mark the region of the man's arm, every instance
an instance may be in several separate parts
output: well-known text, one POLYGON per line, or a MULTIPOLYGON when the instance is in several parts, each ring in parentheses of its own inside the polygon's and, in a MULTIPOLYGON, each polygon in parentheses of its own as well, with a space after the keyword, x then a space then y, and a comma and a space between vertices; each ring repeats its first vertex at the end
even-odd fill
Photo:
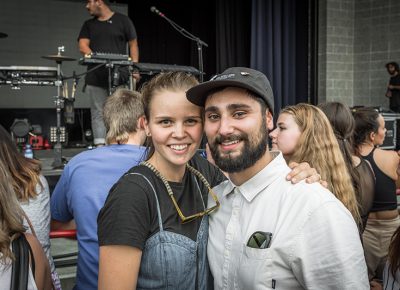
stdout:
POLYGON ((130 57, 133 62, 138 62, 139 60, 139 51, 137 39, 133 39, 128 42, 129 46, 130 57))
POLYGON ((51 230, 59 230, 74 229, 76 228, 75 223, 73 219, 74 218, 69 207, 68 198, 69 193, 70 195, 69 184, 70 179, 69 170, 68 164, 64 169, 64 170, 61 176, 54 189, 50 199, 51 223, 51 230))
POLYGON ((79 51, 84 55, 90 54, 93 51, 90 48, 90 39, 84 38, 80 38, 78 43, 79 47, 79 51))
POLYGON ((72 220, 65 222, 59 221, 52 219, 51 222, 50 226, 52 231, 57 230, 74 230, 76 229, 76 225, 74 220, 72 220))

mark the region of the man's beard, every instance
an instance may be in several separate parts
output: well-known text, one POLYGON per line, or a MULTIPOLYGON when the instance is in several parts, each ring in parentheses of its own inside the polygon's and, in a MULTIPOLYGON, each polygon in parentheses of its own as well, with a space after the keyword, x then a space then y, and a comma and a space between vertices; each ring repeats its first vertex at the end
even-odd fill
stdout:
POLYGON ((260 133, 252 138, 254 139, 249 141, 249 135, 245 133, 237 135, 232 135, 225 137, 218 135, 215 139, 212 144, 209 143, 211 154, 217 166, 222 170, 229 173, 236 173, 244 170, 254 165, 265 153, 267 149, 268 141, 268 131, 265 123, 260 129, 260 133), (243 141, 243 147, 239 155, 235 157, 231 157, 231 153, 224 154, 224 156, 219 152, 218 145, 225 141, 234 141, 236 140, 243 141))

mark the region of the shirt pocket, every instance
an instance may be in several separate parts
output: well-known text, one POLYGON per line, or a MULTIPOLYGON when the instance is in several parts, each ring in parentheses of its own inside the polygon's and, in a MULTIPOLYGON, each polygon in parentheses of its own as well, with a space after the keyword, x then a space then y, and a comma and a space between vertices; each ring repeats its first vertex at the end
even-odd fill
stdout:
POLYGON ((273 249, 269 248, 263 249, 251 248, 243 244, 241 256, 237 274, 237 278, 235 282, 238 289, 272 289, 272 260, 273 249))

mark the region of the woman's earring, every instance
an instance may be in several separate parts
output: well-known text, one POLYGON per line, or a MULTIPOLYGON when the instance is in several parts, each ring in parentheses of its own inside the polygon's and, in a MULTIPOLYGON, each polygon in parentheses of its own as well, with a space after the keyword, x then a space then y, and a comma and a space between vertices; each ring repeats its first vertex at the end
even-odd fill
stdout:
POLYGON ((149 137, 151 136, 151 133, 150 132, 146 132, 146 136, 149 137))

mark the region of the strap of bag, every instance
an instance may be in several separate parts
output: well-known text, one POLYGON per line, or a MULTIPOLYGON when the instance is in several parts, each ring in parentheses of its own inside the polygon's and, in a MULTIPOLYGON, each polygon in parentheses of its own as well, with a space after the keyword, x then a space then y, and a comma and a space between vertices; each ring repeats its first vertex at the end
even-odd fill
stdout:
POLYGON ((35 266, 34 259, 31 248, 24 234, 22 234, 17 238, 12 241, 12 251, 15 257, 15 259, 12 264, 11 282, 11 286, 10 290, 26 290, 28 285, 29 273, 29 260, 31 255, 32 267, 33 274, 35 266))

